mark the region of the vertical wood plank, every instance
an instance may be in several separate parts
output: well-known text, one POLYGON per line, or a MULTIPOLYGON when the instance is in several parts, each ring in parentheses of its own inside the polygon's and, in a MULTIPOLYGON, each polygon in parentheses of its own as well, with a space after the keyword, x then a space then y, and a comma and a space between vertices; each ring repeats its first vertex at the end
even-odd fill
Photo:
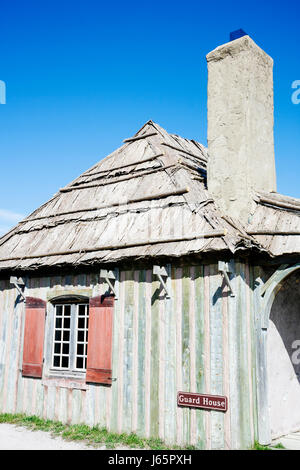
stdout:
POLYGON ((171 293, 171 298, 165 300, 166 304, 165 311, 165 344, 163 350, 165 358, 165 385, 164 389, 165 397, 164 436, 167 443, 172 443, 176 442, 176 409, 177 407, 176 402, 177 398, 176 381, 176 323, 174 315, 176 304, 174 285, 174 269, 171 268, 171 265, 167 265, 168 278, 167 281, 167 287, 171 293))
MULTIPOLYGON (((174 273, 173 280, 173 287, 175 307, 176 336, 176 382, 177 392, 182 390, 183 386, 182 381, 182 268, 175 268, 174 273)), ((183 442, 183 409, 177 406, 176 411, 176 440, 178 445, 181 445, 183 442)))
POLYGON ((229 363, 230 385, 229 406, 231 434, 231 449, 238 449, 240 445, 240 434, 239 423, 240 405, 238 381, 239 368, 238 357, 239 352, 238 349, 238 343, 239 333, 238 329, 237 298, 239 294, 239 275, 236 263, 231 262, 232 277, 231 282, 232 287, 235 293, 235 297, 228 296, 228 320, 229 328, 228 332, 229 338, 229 363))
POLYGON ((161 291, 159 302, 159 377, 158 381, 159 385, 159 400, 158 404, 159 408, 159 436, 163 441, 165 436, 164 436, 165 400, 165 353, 164 349, 165 345, 165 306, 166 300, 164 291, 161 291))
POLYGON ((1 281, 1 286, 3 290, 0 293, 0 302, 1 300, 0 307, 0 343, 0 410, 3 411, 3 384, 5 372, 5 366, 6 346, 7 326, 8 314, 7 316, 8 308, 8 297, 7 286, 5 281, 1 281))
MULTIPOLYGON (((195 305, 195 337, 196 359, 196 393, 206 393, 205 376, 205 301, 204 278, 204 266, 197 266, 194 273, 195 305)), ((205 419, 205 410, 196 410, 196 444, 197 448, 204 449, 206 444, 205 419)))
MULTIPOLYGON (((222 306, 222 278, 218 271, 218 266, 214 264, 210 268, 210 341, 211 383, 210 390, 213 395, 223 395, 223 329, 222 306)), ((211 449, 224 449, 224 414, 216 411, 211 411, 211 449)))
MULTIPOLYGON (((210 269, 209 265, 205 265, 204 270, 204 333, 204 351, 205 373, 205 383, 206 393, 210 393, 211 386, 210 379, 211 375, 210 366, 210 269)), ((210 450, 211 448, 211 415, 209 411, 204 411, 205 415, 206 444, 205 449, 210 450)))
POLYGON ((247 328, 248 324, 247 319, 246 284, 245 277, 245 263, 238 263, 239 275, 239 293, 237 301, 237 313, 239 324, 238 330, 239 330, 238 344, 239 352, 238 350, 239 358, 239 391, 241 407, 240 408, 240 422, 241 444, 241 448, 249 448, 251 445, 251 424, 249 404, 249 378, 248 367, 249 369, 248 360, 248 333, 247 328))
POLYGON ((17 390, 18 378, 20 374, 19 367, 19 341, 21 326, 22 311, 24 303, 16 294, 16 298, 12 298, 13 302, 11 306, 12 325, 11 338, 11 349, 9 357, 9 365, 8 363, 9 370, 7 380, 7 401, 6 408, 7 412, 14 413, 16 406, 16 402, 17 390))
MULTIPOLYGON (((47 419, 47 408, 48 390, 48 386, 45 385, 44 388, 44 392, 43 409, 43 419, 47 419)), ((27 381, 26 382, 27 384, 27 381)))
POLYGON ((257 323, 256 312, 257 308, 256 297, 256 291, 257 283, 256 278, 260 279, 256 269, 254 266, 250 266, 250 285, 251 295, 250 300, 251 322, 252 325, 251 330, 251 338, 252 370, 252 383, 253 405, 253 412, 254 434, 254 440, 258 441, 258 421, 257 417, 258 415, 257 392, 257 333, 257 323))
POLYGON ((122 431, 130 432, 132 425, 133 399, 132 380, 133 382, 133 326, 134 304, 134 286, 133 271, 126 271, 125 278, 126 287, 125 288, 124 311, 124 334, 123 341, 124 345, 123 362, 123 422, 122 431))
POLYGON ((24 396, 24 405, 23 403, 24 409, 23 407, 24 412, 26 415, 30 415, 32 412, 32 403, 33 385, 34 379, 29 378, 25 378, 24 380, 26 384, 24 396))
MULTIPOLYGON (((182 271, 183 278, 182 279, 182 317, 181 321, 182 347, 182 383, 183 391, 190 391, 190 326, 189 322, 190 300, 190 272, 189 267, 184 267, 182 271)), ((190 422, 191 408, 183 408, 183 430, 182 428, 183 435, 183 444, 188 445, 190 442, 190 422)))
POLYGON ((268 403, 268 399, 267 380, 262 380, 263 377, 262 365, 266 365, 266 335, 267 331, 262 329, 261 325, 262 299, 260 293, 260 289, 265 281, 263 272, 261 268, 255 265, 254 270, 254 293, 253 291, 254 305, 255 333, 256 337, 255 341, 256 347, 256 371, 255 382, 257 385, 256 391, 257 407, 257 436, 259 442, 265 444, 269 443, 270 433, 269 417, 266 414, 268 403))
MULTIPOLYGON (((189 336, 190 350, 190 390, 195 393, 196 389, 196 350, 195 343, 196 339, 195 322, 195 267, 192 266, 190 269, 190 291, 189 314, 189 318, 190 332, 189 336)), ((196 428, 196 409, 191 409, 190 416, 190 444, 195 446, 197 441, 196 428)))
MULTIPOLYGON (((79 424, 81 421, 81 391, 73 388, 72 393, 72 424, 79 424)), ((48 387, 48 393, 49 395, 50 388, 52 387, 48 387)))
POLYGON ((6 405, 7 393, 7 384, 10 366, 10 355, 12 338, 13 334, 12 335, 13 316, 13 309, 15 294, 15 289, 11 289, 6 293, 5 306, 5 311, 6 321, 5 325, 6 329, 5 336, 5 353, 3 359, 4 368, 3 369, 2 383, 0 385, 0 396, 2 411, 5 412, 7 411, 6 405))
POLYGON ((81 409, 80 416, 80 423, 86 423, 87 415, 86 417, 87 409, 86 391, 87 390, 80 390, 81 409))
POLYGON ((119 333, 118 338, 119 342, 118 357, 118 374, 117 378, 118 382, 118 413, 117 428, 118 432, 122 432, 123 416, 123 365, 124 343, 124 314, 125 292, 125 272, 121 270, 120 277, 120 306, 119 329, 119 333))
POLYGON ((248 375, 248 384, 249 404, 249 408, 250 432, 250 436, 251 444, 254 444, 254 434, 253 411, 254 406, 253 401, 253 397, 252 374, 253 365, 252 358, 252 332, 253 324, 252 320, 251 303, 250 280, 250 272, 249 265, 245 263, 245 279, 246 301, 247 323, 247 353, 248 375))
POLYGON ((111 387, 107 387, 109 388, 105 388, 105 393, 106 411, 106 417, 105 415, 106 423, 106 428, 109 432, 110 430, 111 417, 112 405, 112 391, 111 387))
MULTIPOLYGON (((48 387, 47 402, 47 419, 54 420, 55 418, 55 408, 56 400, 57 390, 56 386, 52 386, 52 385, 48 387)), ((28 394, 31 395, 31 393, 28 394)))
POLYGON ((137 375, 138 392, 137 401, 137 433, 141 436, 146 435, 145 420, 145 415, 146 411, 145 404, 145 393, 146 365, 145 361, 146 351, 146 300, 147 302, 146 293, 146 271, 142 269, 139 273, 139 293, 138 291, 139 298, 138 303, 139 307, 138 312, 138 352, 137 375))
POLYGON ((151 361, 150 365, 151 381, 150 386, 151 390, 150 413, 150 433, 152 437, 159 437, 159 366, 159 306, 160 284, 158 280, 153 280, 152 283, 151 315, 151 361))
POLYGON ((145 425, 146 437, 150 437, 150 418, 151 408, 150 404, 151 398, 151 341, 152 319, 151 313, 152 291, 152 270, 147 270, 146 273, 146 321, 145 344, 145 425))
POLYGON ((72 423, 72 411, 73 413, 72 406, 72 389, 68 389, 67 394, 67 423, 70 424, 72 423))
POLYGON ((89 385, 88 388, 85 393, 86 397, 86 421, 85 419, 86 424, 92 427, 95 425, 95 414, 96 416, 95 409, 95 402, 96 390, 97 386, 89 385))
POLYGON ((131 430, 135 433, 137 432, 138 422, 138 332, 139 310, 139 280, 140 272, 136 270, 134 273, 133 302, 133 346, 132 373, 132 423, 131 430))
POLYGON ((63 423, 67 423, 68 419, 68 389, 66 388, 61 388, 59 394, 59 407, 58 420, 63 423))
MULTIPOLYGON (((228 297, 230 293, 228 289, 224 288, 223 291, 222 313, 223 319, 223 372, 224 394, 228 398, 230 394, 229 362, 230 361, 229 354, 229 338, 228 311, 228 297)), ((228 409, 224 416, 224 443, 225 449, 229 450, 231 447, 231 439, 230 416, 230 408, 231 404, 229 401, 228 405, 228 409)))

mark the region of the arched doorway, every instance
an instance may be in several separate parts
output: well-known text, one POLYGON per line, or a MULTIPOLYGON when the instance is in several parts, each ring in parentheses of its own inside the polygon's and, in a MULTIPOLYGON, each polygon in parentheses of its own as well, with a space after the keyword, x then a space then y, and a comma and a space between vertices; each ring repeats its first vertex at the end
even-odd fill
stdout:
POLYGON ((258 285, 257 290, 256 304, 257 312, 256 316, 257 328, 257 401, 258 423, 258 438, 260 443, 265 445, 270 443, 276 436, 296 430, 300 413, 300 391, 297 378, 298 368, 293 368, 293 359, 290 353, 293 348, 294 358, 300 357, 297 353, 297 345, 296 341, 300 338, 294 338, 291 345, 287 348, 291 338, 298 334, 300 330, 297 324, 297 331, 293 332, 297 315, 297 308, 293 305, 290 325, 288 319, 288 310, 295 295, 295 290, 299 291, 299 276, 292 277, 284 289, 285 281, 295 273, 299 273, 300 263, 291 266, 283 265, 277 270, 265 284, 258 285), (288 414, 285 418, 285 412, 288 408, 288 414), (282 292, 276 300, 277 293, 282 292), (285 408, 282 404, 287 403, 285 408), (292 400, 291 405, 288 400, 292 400), (294 408, 294 417, 292 412, 294 408))
POLYGON ((271 308, 268 327, 267 344, 268 403, 269 409, 271 438, 273 439, 295 431, 300 431, 300 272, 298 269, 282 281, 271 308))

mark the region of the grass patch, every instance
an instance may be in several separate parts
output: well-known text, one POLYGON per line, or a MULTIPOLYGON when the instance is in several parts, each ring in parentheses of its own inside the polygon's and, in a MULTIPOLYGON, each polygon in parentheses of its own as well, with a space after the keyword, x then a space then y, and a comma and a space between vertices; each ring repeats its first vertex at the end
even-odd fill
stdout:
POLYGON ((133 433, 129 434, 124 433, 120 434, 110 432, 103 428, 96 426, 92 427, 82 424, 70 425, 55 421, 50 420, 46 420, 36 416, 29 416, 22 414, 14 414, 4 413, 0 415, 0 423, 8 423, 26 427, 31 430, 37 430, 49 432, 54 436, 59 436, 69 441, 81 441, 87 444, 95 447, 104 446, 109 449, 113 449, 117 446, 125 446, 131 448, 138 448, 158 450, 163 449, 182 449, 195 450, 194 446, 182 447, 170 447, 160 439, 149 438, 151 439, 142 438, 133 433))
POLYGON ((273 450, 269 447, 264 445, 259 444, 256 440, 254 444, 253 450, 273 450))
POLYGON ((272 447, 276 449, 285 449, 285 448, 281 442, 279 442, 279 443, 273 446, 272 447))
POLYGON ((259 444, 256 440, 253 449, 254 450, 268 450, 281 449, 285 449, 285 447, 281 444, 283 443, 279 443, 271 447, 259 444))

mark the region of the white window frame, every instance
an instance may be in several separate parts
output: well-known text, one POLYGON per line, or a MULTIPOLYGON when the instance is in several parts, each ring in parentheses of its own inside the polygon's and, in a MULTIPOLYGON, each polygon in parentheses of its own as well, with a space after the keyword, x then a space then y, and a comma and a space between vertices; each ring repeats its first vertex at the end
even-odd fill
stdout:
POLYGON ((88 332, 87 319, 89 314, 89 298, 83 298, 79 299, 76 297, 66 297, 64 298, 52 299, 53 324, 51 339, 51 349, 49 369, 49 376, 58 376, 80 378, 84 378, 86 374, 87 344, 88 337, 87 336, 88 332), (64 309, 68 304, 70 307, 70 327, 64 331, 69 331, 69 353, 66 355, 69 359, 68 367, 58 366, 54 366, 54 355, 59 356, 55 351, 55 344, 63 344, 63 323, 60 328, 56 328, 56 309, 60 306, 64 309), (85 318, 84 323, 84 328, 78 329, 79 306, 85 305, 85 313, 87 310, 88 314, 80 318, 85 318), (78 357, 84 357, 85 361, 85 368, 78 368, 76 362, 78 357), (77 344, 84 344, 84 355, 77 354, 77 344), (84 342, 78 341, 78 331, 84 331, 84 342), (55 340, 55 333, 60 330, 61 332, 61 340, 55 340))

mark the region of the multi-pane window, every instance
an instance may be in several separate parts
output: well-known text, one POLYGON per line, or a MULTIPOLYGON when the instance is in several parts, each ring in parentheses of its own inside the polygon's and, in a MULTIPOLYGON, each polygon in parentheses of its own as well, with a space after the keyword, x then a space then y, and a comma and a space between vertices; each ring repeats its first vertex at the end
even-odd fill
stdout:
POLYGON ((64 368, 69 368, 70 360, 70 343, 71 321, 71 305, 56 305, 55 310, 55 325, 54 340, 53 363, 53 367, 64 368))
POLYGON ((56 369, 74 371, 85 371, 87 358, 88 331, 89 309, 89 305, 84 303, 65 303, 65 304, 55 304, 54 329, 52 364, 52 368, 56 369))
POLYGON ((76 369, 82 369, 86 370, 87 353, 88 337, 88 330, 89 310, 89 306, 85 304, 80 304, 82 305, 78 305, 77 320, 77 329, 76 352, 76 369))

